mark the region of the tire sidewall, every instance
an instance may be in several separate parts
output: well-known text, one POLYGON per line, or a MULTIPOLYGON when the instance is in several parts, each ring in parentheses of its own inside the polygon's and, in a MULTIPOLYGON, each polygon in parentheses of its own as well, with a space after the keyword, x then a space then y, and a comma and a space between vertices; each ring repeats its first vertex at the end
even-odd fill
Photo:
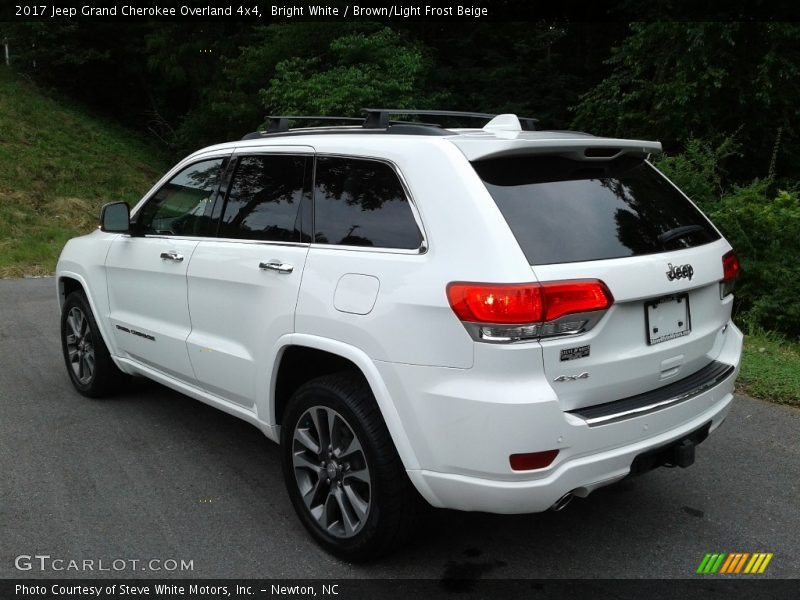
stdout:
POLYGON ((364 554, 370 552, 380 534, 382 523, 381 505, 384 496, 383 481, 386 474, 381 472, 381 462, 375 451, 376 444, 365 428, 361 418, 356 412, 359 407, 351 407, 349 403, 354 402, 356 394, 344 396, 329 386, 315 381, 305 385, 293 396, 284 416, 281 437, 281 460, 285 482, 290 499, 304 526, 319 543, 329 551, 345 559, 362 560, 364 554), (341 538, 333 536, 323 530, 307 509, 301 497, 295 477, 292 459, 292 444, 294 431, 299 418, 312 406, 324 406, 335 410, 346 420, 361 443, 370 473, 371 484, 370 495, 370 511, 366 522, 360 531, 353 538, 341 538))
POLYGON ((83 395, 92 398, 104 397, 117 390, 124 377, 112 360, 93 313, 85 294, 81 291, 75 291, 68 295, 62 308, 60 324, 62 352, 68 375, 75 389, 83 395), (91 333, 95 357, 95 368, 92 379, 87 383, 81 383, 73 371, 68 355, 66 338, 69 326, 67 322, 69 312, 74 307, 79 308, 83 313, 91 333))
POLYGON ((74 386, 82 393, 90 393, 97 378, 97 370, 95 370, 91 379, 88 383, 81 383, 74 372, 69 358, 66 338, 69 332, 68 318, 72 308, 79 308, 83 314, 90 329, 92 340, 92 344, 95 351, 95 369, 97 369, 97 340, 99 333, 91 311, 83 294, 79 293, 73 292, 66 299, 61 315, 61 340, 63 357, 68 374, 74 386))

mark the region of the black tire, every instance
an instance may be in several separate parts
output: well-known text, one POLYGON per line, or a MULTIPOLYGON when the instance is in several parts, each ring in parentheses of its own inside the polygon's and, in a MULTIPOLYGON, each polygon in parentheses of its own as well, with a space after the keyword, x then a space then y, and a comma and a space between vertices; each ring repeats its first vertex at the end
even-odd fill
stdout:
MULTIPOLYGON (((303 525, 323 548, 340 558, 353 562, 362 562, 380 557, 407 541, 415 531, 422 501, 408 478, 369 386, 359 374, 345 372, 321 377, 302 385, 289 400, 282 422, 281 447, 283 474, 291 501, 303 525), (344 463, 338 465, 341 475, 326 487, 321 479, 332 472, 319 466, 320 486, 314 486, 316 471, 295 465, 297 455, 310 458, 317 455, 294 437, 298 427, 311 435, 313 441, 315 430, 312 415, 315 411, 318 417, 338 412, 337 426, 339 447, 354 448, 353 438, 361 449, 347 455, 343 452, 337 457, 344 463), (337 485, 348 506, 353 507, 357 501, 368 500, 366 516, 358 521, 358 527, 352 529, 349 536, 343 532, 347 524, 342 503, 333 497, 337 485), (322 512, 327 511, 327 502, 331 501, 331 514, 339 513, 339 524, 333 519, 324 518, 331 528, 327 529, 304 501, 303 486, 318 498, 322 498, 322 512), (368 490, 355 474, 365 472, 366 468, 370 482, 368 490), (353 491, 360 485, 359 497, 354 501, 353 491), (352 460, 355 465, 352 470, 347 460, 352 460), (345 425, 353 435, 351 439, 345 425), (348 471, 354 475, 349 479, 348 471)), ((334 472, 335 455, 329 453, 329 465, 334 472)))
POLYGON ((69 294, 65 300, 61 315, 61 340, 66 369, 72 383, 76 390, 85 396, 95 398, 106 396, 118 390, 126 377, 114 363, 104 342, 86 297, 82 291, 76 291, 69 294), (75 336, 76 327, 82 335, 75 336), (78 321, 79 314, 83 321, 78 321))

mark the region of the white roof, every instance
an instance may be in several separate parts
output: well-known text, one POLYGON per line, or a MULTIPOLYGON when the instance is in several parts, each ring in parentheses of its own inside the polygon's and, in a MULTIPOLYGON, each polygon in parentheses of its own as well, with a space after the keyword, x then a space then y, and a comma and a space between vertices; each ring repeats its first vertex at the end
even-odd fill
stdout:
POLYGON ((446 135, 421 135, 381 132, 366 133, 361 127, 341 127, 294 129, 286 133, 270 135, 260 138, 225 143, 202 149, 195 154, 203 154, 216 150, 266 146, 306 146, 330 151, 330 147, 341 146, 342 151, 347 151, 355 146, 360 148, 373 147, 379 152, 381 147, 393 146, 397 149, 418 143, 423 144, 453 143, 470 161, 485 158, 523 154, 554 153, 567 156, 572 155, 583 160, 606 160, 626 153, 645 154, 658 153, 662 151, 661 143, 656 141, 598 137, 586 133, 566 131, 525 131, 500 128, 469 129, 448 129, 446 135))

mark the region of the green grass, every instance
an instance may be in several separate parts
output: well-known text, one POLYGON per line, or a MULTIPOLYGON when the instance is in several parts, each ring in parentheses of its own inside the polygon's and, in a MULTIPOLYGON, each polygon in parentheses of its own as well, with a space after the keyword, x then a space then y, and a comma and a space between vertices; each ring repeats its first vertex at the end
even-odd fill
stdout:
POLYGON ((34 86, 16 78, 8 68, 0 66, 0 277, 52 274, 62 246, 69 238, 89 232, 97 225, 99 209, 104 203, 115 200, 136 202, 169 166, 165 154, 134 133, 102 119, 90 116, 79 108, 46 96, 34 86))
POLYGON ((779 335, 769 332, 756 332, 745 337, 745 344, 741 371, 737 383, 738 389, 754 397, 800 407, 800 343, 789 341, 779 335))

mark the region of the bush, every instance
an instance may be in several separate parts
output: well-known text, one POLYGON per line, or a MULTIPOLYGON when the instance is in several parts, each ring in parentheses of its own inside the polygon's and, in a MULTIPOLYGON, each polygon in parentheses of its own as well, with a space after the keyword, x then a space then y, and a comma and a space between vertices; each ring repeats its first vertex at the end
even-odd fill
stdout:
POLYGON ((745 324, 782 332, 794 337, 800 336, 800 280, 798 276, 800 260, 800 197, 799 193, 782 190, 770 195, 768 181, 757 181, 748 186, 739 188, 709 208, 708 214, 735 248, 742 264, 742 275, 737 285, 737 313, 745 324))
POLYGON ((774 191, 775 183, 771 174, 766 178, 726 192, 722 183, 726 178, 721 165, 727 157, 739 154, 739 147, 731 136, 716 146, 705 140, 691 138, 682 154, 657 156, 654 164, 704 210, 736 250, 742 265, 742 274, 737 284, 735 312, 738 321, 749 329, 775 330, 794 337, 800 335, 800 279, 798 275, 800 260, 800 195, 797 182, 788 182, 790 189, 774 191))
POLYGON ((657 156, 654 162, 657 167, 663 172, 686 194, 701 207, 708 207, 718 201, 724 190, 723 185, 725 174, 722 164, 727 158, 739 154, 739 147, 733 136, 724 138, 720 144, 715 147, 709 142, 701 139, 693 138, 687 142, 684 152, 673 155, 664 154, 657 156))

